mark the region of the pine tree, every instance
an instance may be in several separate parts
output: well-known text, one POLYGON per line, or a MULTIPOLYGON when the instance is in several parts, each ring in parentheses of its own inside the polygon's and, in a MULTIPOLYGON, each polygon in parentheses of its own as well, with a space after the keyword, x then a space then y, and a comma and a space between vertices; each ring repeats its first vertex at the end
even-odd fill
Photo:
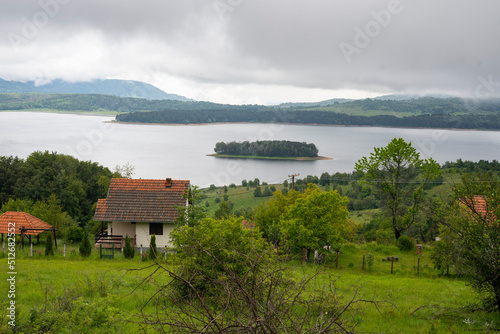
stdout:
POLYGON ((46 239, 46 245, 45 254, 46 256, 50 255, 54 256, 54 249, 53 244, 52 231, 49 231, 49 232, 46 239))
POLYGON ((125 237, 125 243, 124 247, 123 252, 125 258, 134 258, 135 254, 135 250, 134 247, 132 247, 130 238, 129 238, 127 234, 125 237))
POLYGON ((149 258, 153 260, 155 260, 157 259, 157 255, 156 238, 154 234, 152 235, 151 235, 149 251, 149 258))
POLYGON ((87 231, 84 231, 83 237, 80 243, 79 248, 79 252, 82 257, 89 257, 91 253, 92 249, 92 247, 89 240, 87 231))

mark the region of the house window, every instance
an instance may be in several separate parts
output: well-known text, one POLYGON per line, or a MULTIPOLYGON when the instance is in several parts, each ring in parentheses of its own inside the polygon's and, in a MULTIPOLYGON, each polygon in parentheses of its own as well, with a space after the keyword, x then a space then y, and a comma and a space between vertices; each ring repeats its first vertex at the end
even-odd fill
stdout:
POLYGON ((152 235, 163 235, 163 223, 150 223, 149 226, 149 234, 152 235))

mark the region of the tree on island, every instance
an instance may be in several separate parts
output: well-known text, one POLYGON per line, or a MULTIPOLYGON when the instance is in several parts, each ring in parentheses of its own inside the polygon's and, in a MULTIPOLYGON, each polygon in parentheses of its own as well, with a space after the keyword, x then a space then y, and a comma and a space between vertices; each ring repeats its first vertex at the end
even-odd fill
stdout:
POLYGON ((214 151, 218 154, 224 155, 247 156, 278 157, 318 157, 318 150, 314 144, 308 144, 304 142, 283 141, 261 141, 251 142, 245 141, 240 143, 236 142, 217 142, 214 151))

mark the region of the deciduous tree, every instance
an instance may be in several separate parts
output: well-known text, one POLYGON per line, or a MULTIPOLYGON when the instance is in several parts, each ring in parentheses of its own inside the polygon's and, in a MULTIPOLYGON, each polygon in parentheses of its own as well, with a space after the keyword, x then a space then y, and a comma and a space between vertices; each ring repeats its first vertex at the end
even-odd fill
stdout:
POLYGON ((412 226, 416 219, 417 213, 421 208, 422 196, 425 184, 436 179, 440 175, 439 166, 432 158, 421 160, 420 155, 414 147, 400 138, 394 138, 386 147, 374 148, 374 152, 368 157, 361 158, 355 165, 355 169, 361 176, 360 182, 366 186, 371 187, 373 193, 381 202, 386 213, 391 221, 396 239, 400 237, 405 230, 412 226))
POLYGON ((445 223, 441 225, 441 231, 442 245, 437 249, 444 249, 446 253, 441 254, 443 263, 448 265, 453 264, 461 274, 465 274, 470 280, 473 287, 479 292, 486 296, 485 303, 496 308, 500 313, 500 185, 499 178, 484 174, 480 175, 464 175, 461 183, 454 188, 455 200, 451 206, 445 223))

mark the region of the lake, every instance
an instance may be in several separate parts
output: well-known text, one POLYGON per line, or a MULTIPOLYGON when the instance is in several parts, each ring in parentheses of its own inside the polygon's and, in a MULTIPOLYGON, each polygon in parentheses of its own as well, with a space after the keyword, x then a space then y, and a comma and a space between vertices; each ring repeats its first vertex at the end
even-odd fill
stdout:
POLYGON ((71 155, 81 160, 90 160, 110 168, 128 163, 135 167, 134 178, 159 178, 190 179, 192 184, 205 187, 211 184, 221 185, 233 183, 240 184, 241 180, 258 178, 269 183, 281 183, 291 174, 300 173, 300 177, 311 175, 319 176, 324 172, 352 172, 356 161, 372 152, 374 147, 386 146, 393 137, 400 137, 412 142, 424 158, 432 157, 440 163, 461 159, 474 161, 499 159, 500 132, 429 129, 408 129, 373 127, 352 127, 263 124, 169 125, 150 125, 110 123, 115 117, 33 112, 0 112, 0 155, 26 157, 35 150, 48 150, 71 155), (313 143, 317 146, 320 155, 330 157, 335 160, 303 161, 272 161, 241 159, 217 159, 205 155, 213 152, 216 142, 223 141, 240 141, 287 140, 313 143))

